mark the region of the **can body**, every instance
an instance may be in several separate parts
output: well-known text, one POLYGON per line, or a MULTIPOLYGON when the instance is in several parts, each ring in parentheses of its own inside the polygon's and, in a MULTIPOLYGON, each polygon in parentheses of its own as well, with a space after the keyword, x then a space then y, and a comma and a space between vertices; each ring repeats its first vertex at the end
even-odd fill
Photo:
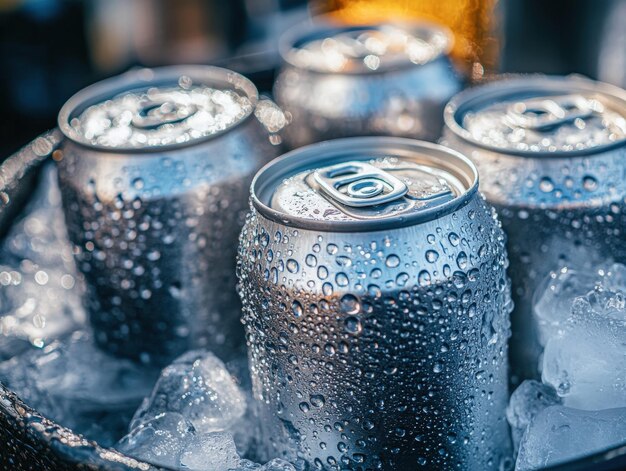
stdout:
MULTIPOLYGON (((445 30, 426 24, 397 26, 398 30, 415 35, 432 49, 432 55, 419 60, 390 60, 387 64, 385 53, 377 55, 372 51, 355 46, 349 53, 350 60, 341 69, 328 59, 343 52, 329 51, 323 47, 314 52, 322 58, 301 62, 298 54, 308 41, 338 38, 345 35, 359 44, 359 38, 370 35, 377 38, 384 26, 339 27, 321 22, 286 34, 282 41, 283 66, 274 85, 274 98, 291 118, 291 125, 283 132, 287 145, 292 148, 320 141, 342 137, 376 135, 404 136, 434 141, 441 134, 442 112, 446 102, 462 88, 461 79, 452 66, 448 56, 449 38, 445 30)), ((354 46, 353 42, 348 42, 348 47, 354 46)))
MULTIPOLYGON (((514 382, 539 376, 538 361, 542 348, 537 323, 532 314, 534 293, 549 273, 564 266, 586 269, 596 263, 610 259, 624 262, 626 251, 623 241, 626 228, 624 216, 626 147, 617 140, 607 145, 582 146, 577 149, 540 151, 495 148, 475 142, 461 127, 462 116, 483 102, 496 103, 518 93, 522 101, 538 97, 544 100, 564 100, 568 95, 598 97, 599 101, 607 99, 618 109, 626 109, 624 91, 578 78, 538 77, 531 76, 478 87, 453 99, 446 109, 446 126, 442 142, 470 157, 478 168, 481 179, 481 188, 488 200, 497 210, 507 235, 514 306, 510 352, 514 382)), ((579 118, 583 123, 569 119, 566 112, 562 122, 540 129, 527 131, 526 137, 542 133, 551 140, 560 132, 567 140, 579 132, 590 117, 579 118)), ((579 113, 574 107, 571 113, 579 113)))
MULTIPOLYGON (((236 242, 247 204, 248 186, 256 170, 279 152, 268 140, 268 132, 251 114, 231 129, 205 140, 191 141, 188 145, 132 150, 102 149, 68 138, 56 155, 66 221, 71 241, 74 245, 78 266, 85 275, 89 291, 87 306, 98 342, 113 353, 159 364, 165 363, 193 346, 205 346, 224 353, 242 344, 243 334, 240 324, 240 304, 235 291, 235 264, 236 242)), ((134 87, 150 85, 156 80, 188 74, 200 81, 231 74, 218 68, 181 68, 157 69, 147 82, 135 76, 114 79, 112 84, 103 81, 105 89, 112 87, 118 93, 134 87)), ((93 93, 87 88, 77 101, 88 100, 93 93)), ((253 86, 245 81, 246 90, 255 101, 253 86)))
MULTIPOLYGON (((507 348, 510 302, 503 234, 494 214, 475 190, 456 210, 414 225, 352 231, 345 229, 303 227, 273 219, 254 199, 271 167, 267 166, 253 184, 253 208, 241 235, 238 264, 254 390, 259 406, 266 454, 303 459, 314 469, 496 469, 509 454, 508 429, 503 415, 507 401, 507 348)), ((369 156, 381 151, 393 156, 397 145, 412 148, 417 140, 362 138, 335 140, 325 146, 308 146, 279 160, 286 162, 330 155, 340 147, 369 156)))

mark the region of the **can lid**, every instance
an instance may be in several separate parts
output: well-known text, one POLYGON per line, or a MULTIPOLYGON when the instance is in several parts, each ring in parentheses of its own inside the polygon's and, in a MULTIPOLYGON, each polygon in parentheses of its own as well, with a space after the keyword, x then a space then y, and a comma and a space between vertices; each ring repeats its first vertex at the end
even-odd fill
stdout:
POLYGON ((176 66, 151 69, 134 70, 121 75, 95 84, 80 91, 68 100, 59 113, 59 127, 66 137, 80 144, 109 151, 148 150, 169 148, 183 146, 220 135, 247 119, 253 112, 258 100, 257 90, 249 80, 232 71, 210 66, 176 66))
POLYGON ((561 77, 537 76, 529 76, 497 81, 460 93, 449 102, 444 111, 446 126, 462 138, 478 146, 506 153, 537 156, 541 155, 568 156, 593 153, 626 143, 626 92, 616 87, 576 76, 561 77))
POLYGON ((437 25, 425 22, 401 22, 355 25, 340 25, 328 20, 318 19, 311 24, 297 25, 286 32, 281 39, 279 48, 284 61, 295 67, 323 73, 336 73, 347 74, 380 72, 406 65, 421 65, 432 61, 449 52, 454 38, 450 31, 437 25))
POLYGON ((316 230, 345 232, 364 231, 417 224, 453 211, 465 202, 478 188, 478 176, 474 165, 459 153, 435 144, 408 139, 385 137, 362 137, 332 140, 300 148, 266 165, 256 176, 252 184, 252 201, 256 208, 268 218, 290 226, 316 230))

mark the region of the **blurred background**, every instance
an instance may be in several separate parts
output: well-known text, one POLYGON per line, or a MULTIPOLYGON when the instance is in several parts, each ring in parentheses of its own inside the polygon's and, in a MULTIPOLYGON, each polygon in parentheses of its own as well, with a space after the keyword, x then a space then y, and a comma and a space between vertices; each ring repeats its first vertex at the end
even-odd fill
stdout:
POLYGON ((248 0, 0 0, 0 160, 22 146, 39 133, 54 126, 59 108, 69 96, 90 83, 135 67, 187 63, 205 63, 228 67, 249 76, 262 91, 270 91, 275 72, 280 62, 277 50, 277 38, 289 27, 315 15, 330 14, 338 20, 353 23, 382 19, 423 19, 448 25, 455 34, 454 59, 473 81, 496 72, 541 72, 553 74, 577 73, 626 87, 626 0, 248 0))

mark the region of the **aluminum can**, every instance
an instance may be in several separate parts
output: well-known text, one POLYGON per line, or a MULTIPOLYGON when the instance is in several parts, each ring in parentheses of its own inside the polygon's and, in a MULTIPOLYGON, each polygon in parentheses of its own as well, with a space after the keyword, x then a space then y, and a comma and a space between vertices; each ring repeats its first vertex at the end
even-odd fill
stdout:
POLYGON ((511 359, 514 384, 525 378, 538 376, 538 360, 541 350, 538 326, 532 315, 533 296, 541 282, 551 271, 563 266, 584 269, 595 263, 612 258, 618 261, 626 260, 624 205, 626 194, 626 92, 615 87, 574 76, 566 77, 528 76, 493 82, 461 93, 448 104, 445 111, 444 143, 470 157, 478 167, 482 190, 490 203, 497 209, 508 237, 508 250, 515 308, 512 317, 511 359))
POLYGON ((505 273, 507 264, 504 235, 495 214, 478 192, 477 170, 464 156, 437 145, 403 138, 364 137, 333 140, 298 149, 269 164, 254 177, 251 193, 251 211, 240 237, 238 268, 253 387, 261 420, 262 452, 305 462, 311 469, 496 469, 509 458, 510 447, 504 412, 507 401, 507 340, 509 335, 510 285, 505 273))
POLYGON ((238 237, 247 207, 249 185, 256 170, 280 152, 268 128, 276 129, 280 116, 259 99, 253 83, 229 70, 205 66, 179 66, 135 71, 92 85, 72 96, 59 113, 59 126, 66 138, 54 157, 58 162, 64 212, 79 269, 84 273, 89 291, 86 302, 98 343, 113 353, 157 364, 166 363, 192 346, 206 346, 221 353, 243 344, 243 329, 240 325, 240 304, 235 288, 235 259, 238 237))
POLYGON ((284 133, 287 145, 292 148, 324 140, 343 137, 367 135, 389 135, 434 140, 439 137, 443 123, 442 114, 446 102, 462 88, 462 83, 448 56, 452 41, 450 31, 428 23, 390 23, 348 26, 320 20, 312 24, 295 26, 281 38, 279 48, 284 63, 274 85, 274 97, 293 123, 284 133))

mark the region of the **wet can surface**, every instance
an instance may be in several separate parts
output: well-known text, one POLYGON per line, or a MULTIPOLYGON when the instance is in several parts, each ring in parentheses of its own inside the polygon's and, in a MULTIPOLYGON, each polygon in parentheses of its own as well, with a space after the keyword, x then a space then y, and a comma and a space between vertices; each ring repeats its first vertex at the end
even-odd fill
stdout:
POLYGON ((495 82, 463 92, 452 100, 445 110, 444 143, 470 157, 478 167, 481 180, 481 190, 498 211, 508 238, 508 250, 515 308, 512 317, 511 357, 515 382, 527 377, 536 377, 541 346, 537 328, 532 316, 533 296, 538 286, 549 273, 564 265, 582 269, 596 262, 611 259, 624 262, 626 256, 624 206, 626 194, 626 92, 618 88, 577 77, 528 76, 495 82))
POLYGON ((510 285, 505 274, 507 264, 504 235, 494 213, 478 192, 476 168, 464 157, 441 146, 402 138, 367 137, 334 140, 297 149, 263 168, 252 183, 252 208, 240 237, 238 270, 255 397, 259 406, 266 454, 304 460, 312 469, 498 469, 510 451, 504 412, 507 401, 507 340, 509 335, 510 285))
POLYGON ((236 243, 247 204, 249 184, 256 170, 279 153, 267 128, 277 123, 269 104, 259 101, 255 87, 245 78, 228 70, 200 65, 137 70, 94 85, 73 96, 60 111, 59 124, 66 138, 54 156, 58 165, 66 222, 80 270, 84 273, 89 290, 87 305, 98 342, 115 354, 163 364, 192 346, 205 345, 219 352, 244 342, 240 322, 240 304, 235 289, 235 263, 236 243), (271 125, 263 126, 260 117, 269 118, 271 125))
POLYGON ((443 122, 442 112, 446 102, 463 87, 461 81, 451 64, 448 55, 452 39, 448 31, 427 23, 389 23, 355 26, 341 26, 325 20, 319 20, 312 24, 299 26, 284 34, 280 44, 283 66, 274 86, 274 97, 290 118, 292 124, 284 132, 286 143, 292 148, 328 139, 365 135, 390 135, 432 140, 439 138, 443 122))

